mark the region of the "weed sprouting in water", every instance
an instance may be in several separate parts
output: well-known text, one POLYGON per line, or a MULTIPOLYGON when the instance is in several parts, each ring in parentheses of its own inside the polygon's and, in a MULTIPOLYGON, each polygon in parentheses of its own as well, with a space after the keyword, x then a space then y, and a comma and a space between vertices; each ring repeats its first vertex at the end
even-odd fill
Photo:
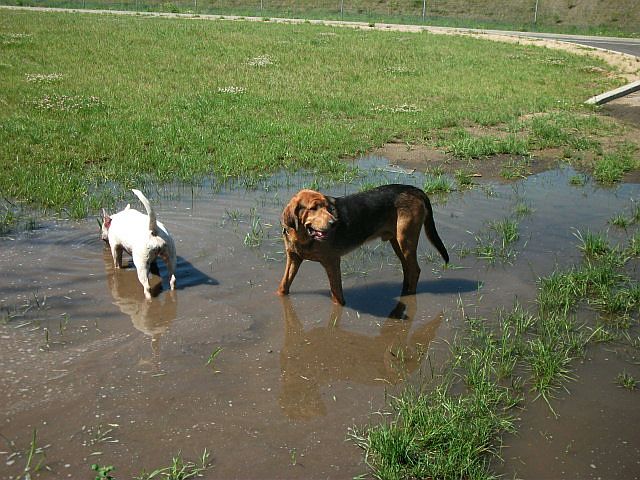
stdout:
POLYGON ((211 366, 212 369, 215 369, 215 361, 216 357, 220 354, 223 349, 222 347, 216 347, 209 356, 207 362, 206 361, 206 366, 211 366))
POLYGON ((231 210, 225 209, 225 220, 227 220, 231 221, 234 225, 238 225, 242 217, 241 213, 239 210, 235 209, 231 210))
POLYGON ((577 186, 575 187, 587 185, 586 184, 587 180, 585 175, 577 174, 576 175, 572 175, 569 179, 569 184, 572 186, 577 186))
POLYGON ((92 464, 91 469, 95 471, 96 475, 94 480, 115 480, 115 478, 109 473, 116 469, 112 466, 101 466, 97 464, 92 464))
MULTIPOLYGON (((47 308, 47 298, 46 294, 40 298, 39 294, 36 290, 31 296, 26 298, 22 304, 11 306, 4 306, 0 308, 0 322, 6 324, 7 324, 17 319, 25 318, 29 312, 41 312, 47 308)), ((32 322, 27 322, 24 327, 32 322)))
POLYGON ((637 161, 634 159, 633 154, 637 147, 629 143, 625 143, 619 147, 616 151, 607 153, 596 163, 594 170, 594 178, 601 183, 606 184, 613 184, 619 182, 625 174, 637 166, 637 161))
POLYGON ((503 248, 515 242, 519 239, 519 228, 518 222, 512 219, 506 218, 499 221, 492 222, 489 227, 499 235, 503 248))
POLYGON ((514 215, 518 217, 524 217, 531 214, 533 212, 533 208, 530 205, 523 201, 520 201, 514 206, 513 211, 514 215))
POLYGON ((250 248, 257 248, 261 246, 265 236, 264 228, 259 215, 257 215, 255 208, 252 208, 250 214, 250 230, 245 236, 244 241, 244 245, 250 248))
POLYGON ((628 240, 628 245, 624 252, 631 257, 640 257, 640 231, 636 231, 628 240))
POLYGON ((31 474, 40 472, 43 469, 50 469, 45 465, 46 457, 44 450, 48 446, 42 447, 37 447, 37 429, 34 428, 32 434, 32 438, 28 449, 26 453, 26 462, 22 478, 24 480, 31 480, 31 474))
POLYGON ((437 175, 428 175, 425 181, 423 186, 423 190, 428 194, 445 193, 449 193, 453 191, 455 187, 453 181, 448 177, 442 174, 437 175))
POLYGON ((471 188, 474 184, 473 179, 474 175, 471 173, 464 170, 455 170, 454 177, 456 181, 458 186, 460 189, 467 188, 471 188))
POLYGON ((572 234, 579 240, 578 248, 588 257, 595 257, 602 256, 609 252, 610 248, 608 242, 603 235, 593 233, 589 231, 583 235, 578 229, 572 234))
POLYGON ((620 213, 615 215, 608 222, 619 228, 625 229, 631 225, 630 219, 629 219, 623 214, 620 213))
POLYGON ((637 386, 637 380, 632 376, 625 371, 622 372, 617 375, 617 381, 618 385, 630 391, 636 390, 637 386))
POLYGON ((512 262, 518 253, 511 247, 519 238, 519 226, 518 222, 512 219, 506 218, 505 219, 489 223, 489 232, 481 233, 475 235, 476 247, 472 250, 478 258, 494 263, 499 260, 506 263, 512 262))
POLYGON ((520 178, 526 178, 527 175, 530 174, 530 161, 526 159, 522 159, 518 160, 512 160, 503 165, 499 175, 508 180, 512 180, 520 178))
POLYGON ((184 461, 180 452, 172 459, 171 465, 163 468, 156 469, 149 473, 144 472, 139 475, 134 477, 134 480, 151 480, 155 478, 169 480, 185 480, 200 476, 212 466, 209 459, 210 453, 205 449, 198 463, 190 461, 184 461))

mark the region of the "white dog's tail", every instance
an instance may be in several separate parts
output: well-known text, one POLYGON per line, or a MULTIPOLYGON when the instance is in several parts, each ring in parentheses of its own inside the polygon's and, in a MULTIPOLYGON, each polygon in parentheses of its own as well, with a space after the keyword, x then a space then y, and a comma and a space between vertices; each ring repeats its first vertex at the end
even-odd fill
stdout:
POLYGON ((133 193, 137 196, 144 206, 147 212, 149 219, 149 229, 154 235, 157 231, 157 224, 156 217, 155 213, 148 200, 141 191, 136 189, 132 189, 133 193))

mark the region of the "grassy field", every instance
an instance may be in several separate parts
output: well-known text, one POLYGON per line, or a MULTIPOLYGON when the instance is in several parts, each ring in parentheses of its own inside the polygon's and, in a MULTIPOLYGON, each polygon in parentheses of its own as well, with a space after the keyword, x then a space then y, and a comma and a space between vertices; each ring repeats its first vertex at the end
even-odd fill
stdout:
MULTIPOLYGON (((353 156, 398 137, 410 143, 435 143, 455 154, 462 144, 462 155, 487 154, 486 147, 474 153, 478 140, 458 131, 468 125, 509 125, 510 140, 497 142, 499 151, 520 154, 537 138, 530 120, 526 126, 519 119, 547 111, 564 118, 583 112, 582 100, 620 83, 602 72, 608 67, 593 59, 541 48, 509 45, 467 38, 371 31, 366 32, 307 25, 159 19, 117 16, 3 11, 0 21, 0 187, 6 200, 21 201, 79 218, 114 200, 121 190, 148 181, 193 181, 210 174, 221 180, 230 177, 253 177, 283 169, 312 169, 323 175, 343 175, 348 168, 340 159, 353 156)), ((595 128, 591 125, 573 125, 558 142, 567 144, 580 133, 595 128)))

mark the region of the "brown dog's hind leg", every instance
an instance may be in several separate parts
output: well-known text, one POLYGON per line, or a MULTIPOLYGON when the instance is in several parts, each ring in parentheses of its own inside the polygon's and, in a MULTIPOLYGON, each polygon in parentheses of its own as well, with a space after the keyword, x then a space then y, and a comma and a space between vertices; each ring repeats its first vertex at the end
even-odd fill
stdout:
POLYGON ((340 257, 333 257, 321 261, 321 262, 328 276, 330 285, 332 300, 333 302, 341 305, 345 305, 344 295, 343 295, 341 274, 340 257))
POLYGON ((298 255, 291 252, 287 252, 285 271, 283 277, 281 281, 278 289, 276 293, 281 296, 289 294, 290 287, 295 277, 302 262, 302 258, 298 255))
POLYGON ((417 246, 420 231, 414 232, 415 228, 408 228, 404 231, 399 230, 398 238, 393 238, 389 240, 402 265, 403 271, 403 282, 402 295, 412 295, 416 293, 419 276, 421 271, 418 264, 417 257, 417 246))

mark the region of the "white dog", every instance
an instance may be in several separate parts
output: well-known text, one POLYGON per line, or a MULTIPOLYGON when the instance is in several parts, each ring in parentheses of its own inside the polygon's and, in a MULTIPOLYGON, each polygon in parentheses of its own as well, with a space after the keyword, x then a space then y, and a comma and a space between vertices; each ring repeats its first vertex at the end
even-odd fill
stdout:
POLYGON ((174 241, 163 224, 157 220, 154 212, 148 200, 139 190, 133 189, 133 193, 139 198, 147 211, 146 215, 132 208, 128 205, 120 212, 110 215, 103 209, 103 221, 101 225, 101 238, 110 245, 111 252, 116 268, 122 268, 122 254, 123 250, 131 255, 138 274, 138 278, 144 289, 145 298, 151 298, 149 279, 149 273, 152 262, 158 257, 162 258, 169 272, 171 289, 174 290, 176 279, 175 275, 177 259, 174 241))

